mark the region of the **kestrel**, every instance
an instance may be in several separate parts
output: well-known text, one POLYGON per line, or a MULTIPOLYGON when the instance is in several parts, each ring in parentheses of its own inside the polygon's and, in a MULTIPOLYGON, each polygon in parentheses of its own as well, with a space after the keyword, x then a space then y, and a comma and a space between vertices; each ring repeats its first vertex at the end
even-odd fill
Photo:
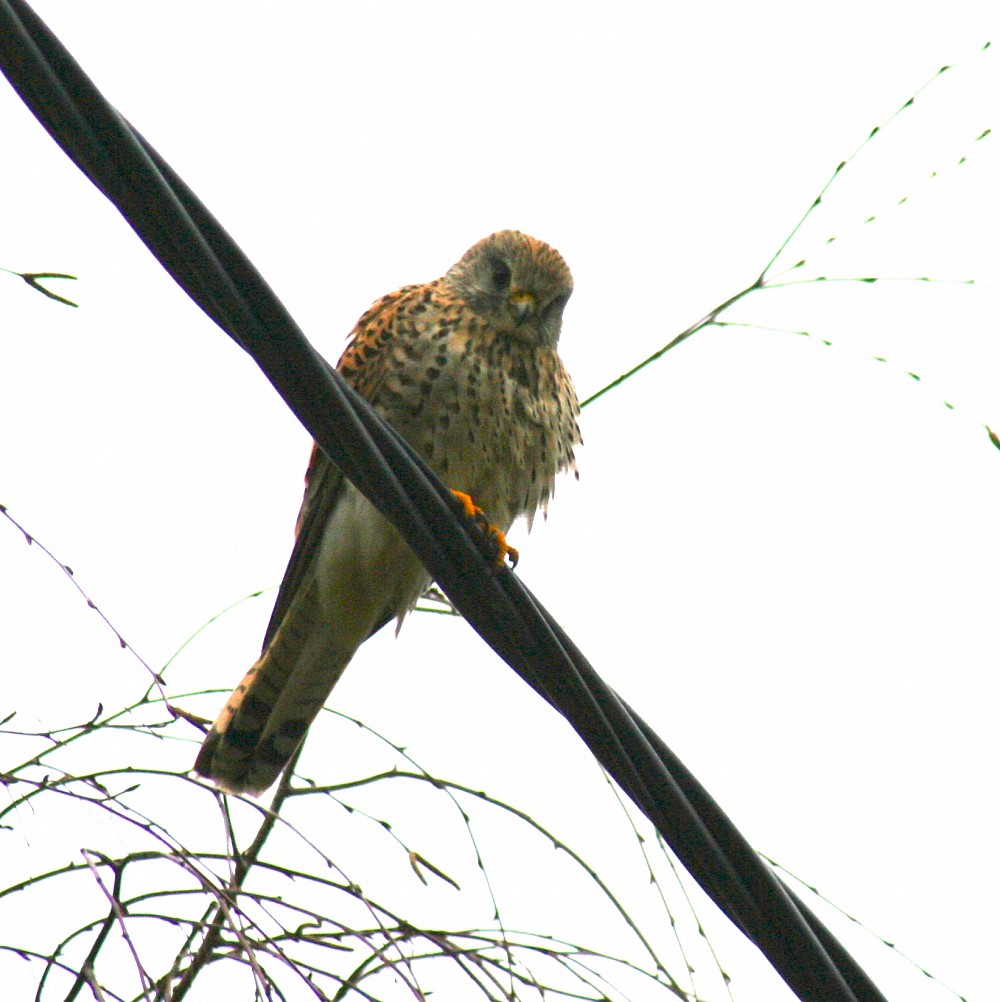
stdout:
MULTIPOLYGON (((567 467, 576 472, 573 449, 581 440, 577 419, 579 408, 573 385, 557 353, 563 311, 573 289, 571 273, 559 253, 541 241, 516 231, 501 231, 475 244, 444 276, 427 284, 406 286, 379 299, 358 321, 338 365, 339 372, 411 445, 459 497, 474 500, 503 536, 518 517, 546 510, 556 474, 567 467)), ((202 745, 194 769, 227 791, 259 793, 271 786, 295 751, 360 644, 394 618, 398 628, 430 581, 428 573, 397 532, 314 444, 291 557, 282 581, 261 654, 229 699, 202 745)))

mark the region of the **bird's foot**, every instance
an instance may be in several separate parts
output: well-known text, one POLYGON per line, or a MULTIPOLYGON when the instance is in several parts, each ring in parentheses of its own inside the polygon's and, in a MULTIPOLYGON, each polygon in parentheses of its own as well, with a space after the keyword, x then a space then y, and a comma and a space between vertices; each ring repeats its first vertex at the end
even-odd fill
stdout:
POLYGON ((464 513, 473 520, 482 531, 490 548, 492 561, 497 568, 504 566, 507 559, 511 561, 511 568, 516 567, 519 557, 518 550, 508 544, 504 533, 498 526, 491 524, 482 509, 477 506, 469 495, 461 491, 453 490, 452 492, 461 504, 464 513))

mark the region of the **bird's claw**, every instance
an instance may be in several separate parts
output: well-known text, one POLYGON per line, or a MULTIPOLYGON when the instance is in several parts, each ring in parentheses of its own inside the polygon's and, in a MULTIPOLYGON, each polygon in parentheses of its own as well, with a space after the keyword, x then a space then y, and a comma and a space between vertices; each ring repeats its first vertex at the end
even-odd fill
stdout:
POLYGON ((508 558, 512 568, 516 568, 519 558, 518 550, 508 544, 504 533, 498 526, 491 524, 482 509, 475 504, 470 495, 453 489, 453 493, 461 504, 464 514, 473 520, 482 531, 492 551, 492 561, 497 568, 503 567, 508 558))

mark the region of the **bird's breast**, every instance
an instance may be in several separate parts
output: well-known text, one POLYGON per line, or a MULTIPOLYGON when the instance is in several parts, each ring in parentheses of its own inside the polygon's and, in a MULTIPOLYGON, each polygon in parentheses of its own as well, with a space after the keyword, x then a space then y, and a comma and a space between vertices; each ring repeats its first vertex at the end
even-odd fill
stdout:
POLYGON ((466 332, 451 329, 446 337, 421 337, 395 347, 398 363, 391 366, 379 397, 385 415, 451 488, 468 492, 491 519, 506 529, 521 514, 531 514, 548 500, 557 471, 573 464, 573 446, 580 440, 576 422, 577 404, 571 383, 555 351, 482 331, 466 332))

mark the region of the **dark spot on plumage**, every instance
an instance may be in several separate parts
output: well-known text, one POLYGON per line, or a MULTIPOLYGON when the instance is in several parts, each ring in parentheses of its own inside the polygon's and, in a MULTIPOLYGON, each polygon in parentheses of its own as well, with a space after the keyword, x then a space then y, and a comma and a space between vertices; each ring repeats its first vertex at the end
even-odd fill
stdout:
POLYGON ((390 386, 386 383, 382 383, 379 389, 379 410, 384 416, 387 411, 391 411, 393 406, 397 406, 403 395, 397 390, 390 386))
POLYGON ((523 357, 516 357, 512 363, 510 374, 514 380, 527 389, 532 390, 537 380, 532 378, 532 374, 527 365, 523 357))
POLYGON ((255 759, 260 765, 267 766, 283 766, 287 760, 289 756, 288 750, 279 748, 274 736, 269 736, 266 740, 262 741, 255 753, 255 759))
POLYGON ((249 689, 241 704, 241 708, 245 717, 259 717, 266 718, 270 711, 270 706, 269 702, 254 694, 253 689, 249 689))
POLYGON ((252 750, 257 744, 263 729, 262 727, 250 728, 242 728, 230 727, 221 736, 221 740, 228 749, 242 751, 252 750))
POLYGON ((441 369, 430 366, 425 369, 425 375, 427 379, 433 381, 439 377, 441 369))
POLYGON ((278 731, 279 735, 283 738, 296 741, 300 740, 308 728, 309 722, 302 719, 288 719, 283 721, 278 731))

